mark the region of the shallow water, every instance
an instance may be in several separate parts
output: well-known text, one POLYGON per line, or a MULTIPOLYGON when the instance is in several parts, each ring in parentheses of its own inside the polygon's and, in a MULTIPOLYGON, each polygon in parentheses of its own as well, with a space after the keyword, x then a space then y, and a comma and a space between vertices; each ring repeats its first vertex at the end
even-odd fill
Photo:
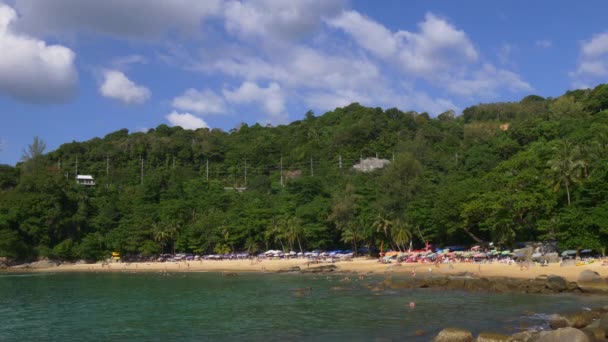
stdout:
POLYGON ((344 276, 320 276, 293 274, 243 274, 228 276, 216 273, 176 273, 170 274, 148 273, 70 273, 54 274, 0 275, 0 341, 124 341, 128 340, 147 341, 359 341, 391 340, 428 341, 444 326, 465 327, 473 332, 488 331, 510 333, 527 328, 546 325, 547 314, 606 304, 602 298, 567 295, 539 295, 450 292, 426 289, 373 292, 367 286, 380 280, 371 278, 361 281, 339 282, 344 276), (413 309, 407 304, 414 300, 417 305, 413 309))

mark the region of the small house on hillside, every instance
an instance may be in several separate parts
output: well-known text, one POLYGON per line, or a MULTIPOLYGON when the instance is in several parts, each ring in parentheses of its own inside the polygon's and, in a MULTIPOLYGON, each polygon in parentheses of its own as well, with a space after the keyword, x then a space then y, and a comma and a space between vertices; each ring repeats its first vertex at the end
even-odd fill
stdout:
POLYGON ((77 175, 76 178, 76 182, 79 184, 89 186, 94 186, 95 184, 94 178, 90 175, 77 175))

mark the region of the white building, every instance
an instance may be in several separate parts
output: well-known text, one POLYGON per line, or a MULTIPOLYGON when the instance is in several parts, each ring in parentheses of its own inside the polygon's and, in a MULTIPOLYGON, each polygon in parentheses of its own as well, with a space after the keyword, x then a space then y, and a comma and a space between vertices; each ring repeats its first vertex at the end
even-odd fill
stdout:
POLYGON ((83 185, 92 186, 96 185, 95 184, 94 178, 90 175, 77 175, 76 180, 77 183, 83 185))

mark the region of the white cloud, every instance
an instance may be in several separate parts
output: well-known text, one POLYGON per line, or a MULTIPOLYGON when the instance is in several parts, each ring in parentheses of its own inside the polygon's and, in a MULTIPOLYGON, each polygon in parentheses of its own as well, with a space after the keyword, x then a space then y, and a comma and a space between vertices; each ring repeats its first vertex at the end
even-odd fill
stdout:
POLYGON ((132 54, 134 55, 130 55, 114 58, 111 63, 114 67, 120 69, 125 68, 130 65, 133 64, 145 64, 148 62, 147 58, 141 55, 140 55, 132 54))
POLYGON ((227 111, 225 102, 223 98, 215 93, 211 90, 207 89, 200 91, 191 88, 191 89, 186 90, 184 94, 173 99, 172 104, 177 109, 185 111, 192 111, 201 114, 215 114, 224 113, 227 111))
POLYGON ((344 12, 338 17, 327 22, 332 26, 341 29, 348 34, 363 48, 369 52, 399 65, 404 71, 418 76, 425 77, 430 73, 435 73, 447 70, 459 65, 475 62, 478 58, 478 53, 464 31, 459 30, 446 21, 430 13, 425 16, 425 20, 419 24, 420 32, 399 31, 392 33, 382 25, 352 10, 344 12))
POLYGON ((175 111, 167 115, 166 118, 173 126, 180 126, 185 129, 194 130, 200 128, 209 128, 208 124, 204 120, 189 113, 179 113, 175 111))
POLYGON ((103 96, 116 99, 126 104, 140 104, 146 102, 150 97, 150 92, 148 88, 136 84, 127 78, 124 73, 114 70, 105 70, 103 74, 104 80, 99 89, 100 92, 103 96))
POLYGON ((74 65, 75 53, 69 48, 59 45, 47 45, 44 41, 15 32, 13 25, 18 22, 15 10, 7 5, 0 3, 0 93, 28 102, 44 103, 65 101, 73 95, 78 82, 77 72, 74 65))
POLYGON ((239 104, 248 103, 258 103, 263 107, 269 117, 269 121, 274 122, 283 123, 287 118, 285 110, 285 101, 283 93, 279 84, 272 82, 265 88, 259 86, 255 83, 246 81, 242 83, 240 87, 232 91, 228 90, 224 90, 223 93, 226 99, 231 102, 239 104))
POLYGON ((548 40, 537 40, 535 43, 536 47, 543 48, 550 48, 552 45, 552 41, 548 40))
POLYGON ((512 92, 529 91, 533 89, 531 85, 521 79, 519 75, 513 72, 507 70, 499 69, 490 64, 485 64, 478 70, 472 73, 471 77, 453 78, 444 79, 448 91, 453 94, 466 97, 497 97, 497 89, 505 88, 512 92))
POLYGON ((16 0, 15 5, 22 18, 18 26, 28 32, 39 34, 62 34, 82 31, 112 36, 118 38, 152 39, 161 36, 170 30, 176 30, 187 33, 193 33, 199 30, 203 18, 219 14, 222 7, 221 0, 167 0, 105 0, 101 1, 63 0, 16 0))
POLYGON ((274 0, 260 0, 256 1, 228 1, 224 12, 226 29, 233 34, 246 38, 252 37, 289 39, 300 38, 320 29, 323 17, 331 17, 344 7, 346 0, 300 0, 296 1, 274 0))
POLYGON ((578 87, 586 87, 590 84, 596 83, 602 81, 604 77, 608 76, 608 33, 602 33, 594 35, 590 40, 582 42, 579 54, 577 69, 569 74, 573 81, 573 86, 578 87))

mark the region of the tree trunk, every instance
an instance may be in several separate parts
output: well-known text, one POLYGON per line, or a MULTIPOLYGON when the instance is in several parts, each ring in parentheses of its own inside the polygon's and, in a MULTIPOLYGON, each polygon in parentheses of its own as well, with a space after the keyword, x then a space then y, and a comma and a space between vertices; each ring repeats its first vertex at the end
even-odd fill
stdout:
POLYGON ((484 244, 484 240, 483 240, 476 236, 472 233, 470 232, 468 228, 463 228, 464 231, 474 240, 478 243, 482 244, 483 242, 484 244))
POLYGON ((569 207, 571 203, 569 188, 569 182, 567 181, 565 182, 567 194, 567 201, 569 207))
POLYGON ((301 238, 297 237, 297 241, 299 246, 300 252, 303 253, 303 250, 301 244, 300 239, 301 238))

